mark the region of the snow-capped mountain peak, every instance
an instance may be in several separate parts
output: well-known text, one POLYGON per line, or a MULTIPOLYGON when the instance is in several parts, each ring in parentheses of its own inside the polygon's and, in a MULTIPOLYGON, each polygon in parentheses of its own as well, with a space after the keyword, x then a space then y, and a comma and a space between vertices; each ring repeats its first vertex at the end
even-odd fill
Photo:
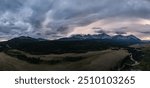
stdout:
POLYGON ((66 40, 70 41, 77 40, 103 40, 111 42, 122 42, 123 44, 123 42, 127 43, 130 42, 137 43, 141 42, 141 40, 135 36, 133 35, 126 36, 122 35, 119 35, 111 36, 105 33, 100 33, 102 34, 96 34, 92 35, 88 34, 89 35, 84 35, 76 34, 78 35, 73 35, 70 37, 59 39, 62 40, 66 40))
POLYGON ((110 39, 112 37, 106 34, 107 33, 103 33, 101 34, 97 34, 93 35, 87 34, 89 35, 79 35, 81 34, 71 36, 71 38, 80 39, 110 39))

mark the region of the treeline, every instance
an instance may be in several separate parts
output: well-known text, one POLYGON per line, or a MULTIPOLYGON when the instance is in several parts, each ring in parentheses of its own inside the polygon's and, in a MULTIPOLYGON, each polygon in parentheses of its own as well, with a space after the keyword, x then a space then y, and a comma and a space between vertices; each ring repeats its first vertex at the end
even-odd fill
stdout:
POLYGON ((88 51, 92 51, 103 50, 107 49, 115 45, 113 45, 113 44, 101 42, 99 41, 43 41, 39 42, 12 42, 8 43, 9 45, 12 49, 16 49, 27 52, 31 54, 49 54, 53 53, 57 54, 70 53, 84 53, 88 51))
POLYGON ((25 61, 32 64, 48 64, 53 65, 67 62, 74 62, 79 61, 85 58, 80 56, 78 57, 65 57, 61 59, 56 59, 48 60, 44 60, 39 57, 33 57, 29 56, 31 57, 24 55, 26 54, 21 54, 23 53, 16 51, 18 52, 14 51, 5 51, 6 54, 10 56, 14 57, 20 60, 25 61))

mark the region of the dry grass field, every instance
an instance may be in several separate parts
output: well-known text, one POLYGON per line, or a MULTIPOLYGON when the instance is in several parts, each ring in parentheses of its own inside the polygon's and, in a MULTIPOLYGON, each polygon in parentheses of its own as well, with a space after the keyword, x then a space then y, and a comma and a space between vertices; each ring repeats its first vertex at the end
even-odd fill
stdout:
POLYGON ((127 50, 123 50, 119 49, 121 50, 109 50, 99 51, 95 51, 84 53, 73 53, 59 54, 41 55, 34 55, 28 54, 24 52, 16 50, 10 50, 9 53, 11 53, 11 55, 7 54, 6 52, 1 52, 0 55, 0 70, 9 71, 13 70, 13 71, 17 70, 18 71, 43 71, 41 70, 48 71, 89 71, 87 70, 93 71, 91 70, 98 71, 102 71, 106 70, 107 71, 111 70, 120 64, 123 59, 130 54, 128 52, 127 50), (41 63, 35 64, 30 63, 26 61, 18 59, 18 58, 14 56, 16 55, 12 55, 13 54, 20 54, 24 55, 28 57, 40 58, 41 63))

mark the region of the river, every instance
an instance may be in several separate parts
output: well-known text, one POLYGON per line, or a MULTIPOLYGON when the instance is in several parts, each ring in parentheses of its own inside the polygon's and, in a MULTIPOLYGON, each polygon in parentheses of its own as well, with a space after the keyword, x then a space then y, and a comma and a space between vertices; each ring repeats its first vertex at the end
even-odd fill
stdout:
POLYGON ((141 56, 142 58, 142 53, 140 49, 139 49, 128 47, 127 49, 129 53, 129 56, 128 56, 124 59, 120 68, 118 68, 118 71, 140 71, 140 69, 135 69, 134 67, 140 64, 141 56))

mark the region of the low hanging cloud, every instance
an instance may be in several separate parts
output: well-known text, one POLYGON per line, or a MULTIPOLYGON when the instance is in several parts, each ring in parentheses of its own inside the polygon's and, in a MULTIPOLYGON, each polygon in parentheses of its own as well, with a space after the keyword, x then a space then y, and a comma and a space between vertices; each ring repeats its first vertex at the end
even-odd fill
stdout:
MULTIPOLYGON (((123 34, 127 34, 124 30, 121 30, 122 28, 120 28, 120 30, 112 30, 110 31, 110 30, 106 30, 99 27, 94 27, 93 29, 95 30, 94 32, 99 34, 100 33, 101 34, 101 33, 106 33, 109 34, 109 33, 114 33, 114 34, 123 35, 123 34)), ((124 28, 124 27, 123 28, 124 28)))
POLYGON ((150 31, 145 31, 147 32, 140 32, 144 34, 150 35, 150 31))
MULTIPOLYGON (((100 20, 104 20, 106 22, 102 22, 107 24, 107 21, 111 22, 115 22, 115 19, 110 19, 113 18, 120 18, 120 21, 127 19, 133 18, 136 19, 145 19, 149 20, 150 18, 150 1, 148 0, 0 0, 0 33, 1 33, 0 37, 3 37, 7 39, 23 35, 34 37, 40 37, 49 39, 53 39, 65 36, 72 32, 77 28, 75 27, 83 27, 100 20)), ((117 29, 112 28, 113 31, 118 34, 124 34, 131 30, 132 31, 136 31, 137 33, 137 29, 124 29, 127 31, 117 31, 117 29)), ((140 31, 140 32, 144 34, 144 32, 148 29, 140 31)), ((110 29, 106 30, 110 32, 110 29)))

